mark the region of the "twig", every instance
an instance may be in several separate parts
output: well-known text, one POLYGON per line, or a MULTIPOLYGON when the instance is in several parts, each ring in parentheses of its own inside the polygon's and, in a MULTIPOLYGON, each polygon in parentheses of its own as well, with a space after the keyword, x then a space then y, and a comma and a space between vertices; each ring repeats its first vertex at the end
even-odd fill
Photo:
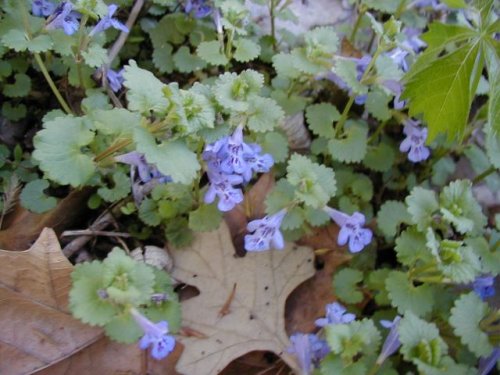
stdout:
POLYGON ((221 318, 226 315, 229 314, 230 310, 230 306, 234 298, 237 285, 238 284, 234 283, 232 290, 226 301, 220 310, 218 314, 218 317, 221 318))
POLYGON ((62 237, 67 236, 100 236, 119 237, 128 238, 132 236, 128 233, 114 232, 107 231, 97 230, 85 229, 87 230, 72 230, 64 231, 61 235, 62 237))

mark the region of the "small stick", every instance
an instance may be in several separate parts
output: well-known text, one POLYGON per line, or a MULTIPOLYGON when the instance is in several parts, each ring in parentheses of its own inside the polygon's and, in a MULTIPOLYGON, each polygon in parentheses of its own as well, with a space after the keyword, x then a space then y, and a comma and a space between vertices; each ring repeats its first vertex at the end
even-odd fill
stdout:
POLYGON ((234 282, 233 288, 228 298, 222 307, 218 314, 218 317, 221 318, 226 315, 230 313, 230 306, 234 298, 237 284, 235 283, 234 282))
POLYGON ((181 327, 180 331, 179 329, 179 334, 186 337, 194 337, 203 339, 209 337, 198 331, 188 327, 181 327))
POLYGON ((85 230, 72 230, 64 231, 61 235, 62 237, 67 236, 101 236, 118 237, 129 238, 132 236, 128 233, 115 232, 98 230, 87 229, 85 230))

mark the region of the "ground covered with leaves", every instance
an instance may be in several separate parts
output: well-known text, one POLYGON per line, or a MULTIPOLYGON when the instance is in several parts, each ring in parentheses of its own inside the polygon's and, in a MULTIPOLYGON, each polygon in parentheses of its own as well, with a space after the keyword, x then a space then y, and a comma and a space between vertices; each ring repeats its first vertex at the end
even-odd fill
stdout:
POLYGON ((0 316, 0 374, 292 374, 310 375, 489 374, 499 369, 499 314, 496 287, 500 266, 500 57, 498 4, 492 0, 115 0, 2 0, 0 4, 0 316))

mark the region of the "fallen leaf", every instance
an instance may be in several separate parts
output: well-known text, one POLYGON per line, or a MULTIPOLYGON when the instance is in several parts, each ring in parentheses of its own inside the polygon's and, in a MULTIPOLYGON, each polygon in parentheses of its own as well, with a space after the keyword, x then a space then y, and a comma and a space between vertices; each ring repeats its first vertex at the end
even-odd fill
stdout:
POLYGON ((108 337, 104 337, 86 348, 66 359, 50 367, 36 373, 36 375, 136 375, 146 374, 151 375, 161 375, 165 374, 174 375, 179 375, 175 370, 175 363, 178 359, 182 350, 182 345, 177 345, 172 353, 166 358, 160 361, 155 360, 150 358, 146 351, 139 349, 137 344, 124 345, 111 341, 108 337))
POLYGON ((83 324, 71 316, 67 311, 69 289, 71 285, 70 276, 73 266, 63 255, 54 230, 45 228, 37 240, 29 250, 18 252, 0 250, 0 319, 3 323, 0 329, 0 374, 5 375, 25 374, 44 368, 65 358, 95 341, 101 336, 101 331, 83 324))
POLYGON ((285 351, 289 344, 289 340, 285 330, 284 308, 287 297, 299 284, 314 274, 313 260, 314 256, 311 249, 288 244, 283 251, 272 250, 258 253, 249 253, 243 258, 234 257, 234 249, 228 227, 223 223, 217 231, 199 234, 189 248, 173 252, 175 268, 172 275, 175 279, 198 288, 200 292, 198 296, 182 302, 183 325, 205 334, 208 338, 179 337, 185 348, 176 369, 185 375, 216 375, 233 360, 249 352, 259 350, 270 351, 281 357, 292 369, 299 369, 294 357, 285 351), (229 308, 229 313, 219 318, 219 313, 231 294, 234 284, 238 284, 229 308))
POLYGON ((326 304, 333 302, 336 298, 333 292, 332 282, 333 276, 339 266, 348 261, 350 257, 337 243, 337 238, 339 230, 338 226, 332 223, 324 227, 317 228, 309 235, 298 241, 299 244, 312 247, 314 250, 321 249, 325 249, 325 254, 317 256, 316 262, 319 268, 313 277, 307 280, 294 290, 290 295, 286 304, 286 329, 289 335, 299 331, 305 333, 312 332, 317 328, 314 323, 316 319, 325 315, 325 308, 326 304))
POLYGON ((30 246, 35 239, 37 239, 40 234, 45 227, 53 228, 58 234, 78 220, 81 220, 83 212, 86 210, 86 201, 93 189, 84 189, 82 190, 74 190, 68 196, 61 200, 55 208, 43 214, 36 214, 29 211, 19 205, 6 218, 2 227, 7 229, 0 230, 0 248, 19 251, 23 250, 30 246))

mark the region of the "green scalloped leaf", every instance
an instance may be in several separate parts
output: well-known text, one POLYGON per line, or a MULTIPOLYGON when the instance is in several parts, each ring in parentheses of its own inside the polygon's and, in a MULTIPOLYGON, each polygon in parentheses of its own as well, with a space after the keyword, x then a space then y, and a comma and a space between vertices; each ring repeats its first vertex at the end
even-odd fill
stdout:
POLYGON ((12 29, 3 35, 1 39, 3 44, 17 52, 21 52, 27 50, 34 53, 39 53, 44 52, 52 48, 52 39, 47 35, 40 35, 36 36, 32 39, 28 39, 27 35, 24 31, 17 29, 12 29))
MULTIPOLYGON (((494 275, 498 275, 500 272, 500 252, 495 249, 495 243, 498 239, 497 240, 493 234, 490 239, 491 247, 484 237, 468 238, 465 239, 465 243, 472 248, 475 253, 481 258, 482 273, 491 273, 494 275)), ((500 220, 499 221, 497 217, 497 226, 500 220)))
POLYGON ((430 285, 426 284, 418 286, 414 286, 409 279, 406 273, 398 271, 393 271, 388 276, 386 280, 386 287, 393 306, 397 307, 399 313, 404 314, 410 311, 418 316, 422 316, 428 313, 433 309, 434 301, 434 293, 433 289, 430 285))
POLYGON ((329 103, 321 103, 319 104, 315 104, 307 107, 306 112, 306 116, 309 127, 313 133, 319 136, 327 138, 334 138, 335 133, 334 131, 333 122, 339 120, 341 116, 339 112, 335 106, 329 103))
POLYGON ((413 267, 420 260, 426 263, 432 262, 433 258, 429 251, 427 251, 427 242, 425 234, 419 231, 415 227, 411 227, 404 230, 396 240, 395 250, 397 255, 398 261, 409 267, 413 267))
POLYGON ((238 75, 235 73, 225 73, 219 76, 214 85, 214 93, 218 102, 229 111, 243 112, 248 110, 250 105, 248 101, 249 98, 259 94, 264 82, 264 78, 262 74, 252 70, 245 70, 238 75))
POLYGON ((282 222, 281 227, 284 230, 289 230, 291 231, 297 229, 301 227, 304 221, 303 209, 298 206, 296 206, 288 210, 282 222))
POLYGON ((10 102, 9 101, 5 101, 2 105, 2 109, 1 110, 4 117, 12 121, 18 121, 23 118, 26 117, 27 112, 27 108, 24 104, 14 105, 10 102))
POLYGON ((389 171, 392 167, 394 163, 396 157, 396 153, 393 148, 388 143, 382 142, 377 145, 372 147, 370 145, 368 148, 365 156, 363 160, 364 165, 372 170, 379 172, 384 172, 389 171))
POLYGON ((212 231, 217 229, 222 219, 222 214, 217 208, 216 204, 204 205, 199 206, 195 211, 190 212, 189 217, 189 228, 195 231, 202 232, 212 231))
POLYGON ((294 63, 294 59, 291 54, 282 52, 281 53, 275 54, 272 58, 273 66, 276 71, 278 75, 289 78, 298 78, 302 72, 296 68, 294 63))
POLYGON ((108 59, 108 54, 107 50, 100 45, 95 43, 91 43, 87 50, 81 52, 86 64, 92 67, 97 68, 107 63, 108 59))
MULTIPOLYGON (((200 130, 214 127, 216 114, 214 107, 210 100, 204 95, 197 93, 193 90, 188 91, 184 90, 179 90, 180 100, 178 103, 179 124, 178 126, 183 128, 184 133, 194 133, 200 130)), ((170 98, 174 101, 175 95, 170 98)))
POLYGON ((356 269, 348 268, 344 268, 336 273, 333 279, 333 285, 334 291, 339 298, 346 303, 351 304, 355 304, 360 303, 363 299, 363 294, 360 290, 358 284, 363 281, 363 273, 356 269))
POLYGON ((133 135, 134 129, 140 127, 141 115, 123 108, 114 108, 109 110, 94 109, 89 116, 93 121, 93 123, 99 133, 114 136, 113 138, 121 138, 130 137, 133 135))
POLYGON ((120 343, 131 344, 137 342, 144 333, 134 320, 130 313, 124 312, 120 314, 115 316, 110 321, 105 324, 104 329, 107 336, 120 343))
POLYGON ((85 91, 86 97, 82 100, 81 105, 83 112, 87 115, 91 115, 93 111, 100 110, 110 110, 113 108, 110 103, 110 99, 108 95, 104 93, 102 89, 89 89, 85 91))
POLYGON ((327 325, 325 329, 326 333, 326 339, 333 353, 340 355, 343 360, 346 361, 351 362, 354 357, 362 352, 365 355, 376 353, 380 344, 381 336, 374 324, 372 320, 364 319, 360 321, 356 321, 346 324, 327 325))
POLYGON ((455 306, 451 309, 450 324, 453 326, 455 335, 459 336, 462 343, 468 347, 470 351, 474 353, 478 357, 486 357, 493 351, 493 345, 489 342, 488 335, 482 331, 479 325, 482 320, 486 317, 489 311, 488 304, 484 302, 473 292, 463 295, 455 301, 455 306))
POLYGON ((162 91, 167 87, 149 71, 139 68, 134 60, 130 60, 128 65, 125 66, 125 70, 123 74, 124 80, 124 86, 129 89, 127 93, 128 107, 131 111, 136 111, 147 114, 151 111, 159 113, 163 113, 167 110, 169 102, 162 91))
POLYGON ((428 373, 428 371, 437 370, 441 363, 443 356, 447 351, 447 345, 440 337, 438 329, 435 324, 431 323, 419 318, 410 312, 407 312, 400 322, 398 327, 399 339, 402 345, 400 350, 406 360, 411 361, 417 365, 420 371, 424 373, 428 373))
MULTIPOLYGON (((368 130, 366 126, 354 122, 350 122, 350 126, 346 126, 345 132, 345 138, 341 139, 329 139, 328 146, 329 152, 333 159, 343 162, 348 163, 360 162, 364 158, 367 151, 367 136, 368 130)), ((349 125, 349 123, 345 125, 349 125)))
POLYGON ((50 210, 57 206, 57 199, 51 196, 47 196, 43 191, 49 187, 49 181, 37 179, 27 183, 24 187, 20 195, 20 199, 22 206, 33 212, 38 213, 42 213, 50 210))
POLYGON ((419 187, 414 187, 411 192, 410 195, 406 197, 405 201, 408 207, 408 211, 412 218, 413 223, 416 224, 419 230, 424 231, 431 224, 433 215, 439 208, 439 207, 435 192, 419 187))
POLYGON ((357 78, 358 73, 357 72, 356 63, 357 62, 341 58, 336 58, 332 71, 342 79, 352 91, 356 95, 363 95, 368 93, 368 87, 360 83, 357 78))
POLYGON ((487 219, 483 213, 480 206, 474 198, 472 194, 472 183, 467 180, 457 180, 452 182, 441 191, 440 198, 441 211, 444 220, 452 224, 458 232, 463 234, 468 233, 472 235, 477 235, 482 233, 484 227, 487 223, 487 219))
POLYGON ((130 192, 130 186, 131 182, 129 177, 121 171, 117 171, 112 174, 113 185, 115 185, 111 188, 107 187, 102 187, 97 190, 98 195, 104 200, 108 202, 115 202, 128 196, 130 192))
POLYGON ((200 70, 206 67, 205 61, 190 52, 189 48, 186 46, 181 46, 176 52, 173 56, 173 60, 175 64, 177 70, 183 73, 190 73, 195 71, 200 70))
POLYGON ((295 187, 291 184, 285 179, 281 179, 277 181, 275 186, 271 192, 267 196, 265 200, 266 212, 268 214, 273 214, 279 211, 283 208, 287 206, 294 198, 295 191, 295 187))
POLYGON ((267 153, 271 154, 273 158, 275 163, 279 163, 284 162, 287 158, 289 153, 288 140, 285 136, 278 132, 266 132, 263 141, 258 143, 262 146, 263 153, 267 153))
POLYGON ((248 111, 249 117, 247 125, 250 130, 257 132, 262 132, 271 131, 284 117, 284 113, 280 106, 273 100, 273 99, 255 96, 249 100, 250 107, 248 111))
POLYGON ((34 138, 34 143, 35 149, 32 155, 34 159, 38 161, 40 169, 44 171, 48 178, 59 183, 64 185, 69 184, 75 187, 83 185, 87 182, 94 173, 96 168, 92 155, 83 154, 82 148, 90 144, 94 138, 94 132, 88 129, 84 123, 83 118, 67 117, 58 117, 44 123, 44 129, 38 132, 34 138))
POLYGON ((209 41, 207 42, 202 42, 198 45, 197 50, 197 55, 208 63, 214 65, 225 65, 229 62, 226 56, 221 50, 221 46, 219 41, 209 41))
POLYGON ((382 1, 378 0, 363 0, 360 2, 368 7, 368 8, 377 10, 385 13, 389 13, 391 14, 395 12, 398 8, 402 2, 402 0, 386 0, 382 1))
POLYGON ((392 98, 381 89, 379 88, 372 88, 368 93, 366 98, 365 107, 370 114, 375 118, 380 121, 384 121, 389 120, 392 116, 391 111, 388 105, 392 98))
POLYGON ((444 185, 447 181, 449 177, 453 174, 456 168, 456 164, 451 157, 443 157, 433 164, 432 169, 432 175, 431 180, 433 184, 440 186, 444 185))
POLYGON ((287 169, 287 179, 291 185, 296 186, 295 196, 309 206, 316 208, 321 208, 327 204, 330 198, 334 196, 336 192, 336 183, 334 171, 329 168, 313 162, 306 157, 298 154, 293 154, 289 161, 287 169))
POLYGON ((173 72, 175 66, 172 51, 173 53, 173 48, 171 44, 167 43, 160 46, 155 46, 152 55, 152 61, 155 67, 162 73, 169 73, 169 74, 173 72))
POLYGON ((248 62, 255 59, 259 56, 261 49, 259 45, 252 40, 243 38, 239 38, 234 44, 236 49, 233 56, 236 61, 243 62, 248 62))
POLYGON ((145 311, 145 315, 153 322, 158 322, 164 320, 168 321, 169 332, 175 333, 181 328, 181 307, 177 295, 174 291, 171 278, 165 271, 152 267, 155 277, 155 283, 153 288, 155 294, 160 293, 166 295, 167 300, 159 302, 152 302, 145 311))
POLYGON ((99 261, 94 261, 77 264, 74 269, 71 275, 72 279, 72 287, 69 296, 69 307, 73 315, 85 323, 95 326, 95 325, 102 326, 108 322, 119 312, 119 308, 108 300, 100 297, 99 292, 106 289, 107 286, 103 279, 104 265, 99 261))
POLYGON ((144 154, 149 163, 155 164, 160 172, 165 175, 169 176, 176 182, 183 184, 190 184, 197 174, 201 167, 198 161, 196 153, 190 150, 186 144, 181 140, 167 141, 157 144, 153 135, 143 128, 137 128, 134 133, 134 137, 137 147, 137 151, 144 154))
POLYGON ((192 242, 193 238, 193 232, 189 227, 188 220, 182 217, 178 217, 170 220, 165 223, 165 235, 170 244, 176 247, 180 248, 188 245, 192 242))
POLYGON ((386 278, 390 274, 391 270, 386 268, 378 269, 374 271, 370 272, 368 277, 366 280, 366 286, 371 289, 372 293, 374 296, 375 301, 379 306, 390 305, 390 299, 387 291, 385 287, 386 278))
POLYGON ((398 232, 400 225, 404 223, 408 224, 411 222, 411 218, 409 214, 406 209, 406 206, 403 202, 388 200, 381 206, 379 211, 377 215, 377 224, 379 228, 383 233, 387 237, 394 237, 398 232))
POLYGON ((19 73, 14 76, 15 80, 14 84, 4 84, 3 89, 3 94, 8 97, 22 97, 27 95, 31 89, 31 79, 27 74, 19 73))
POLYGON ((158 211, 158 206, 156 202, 152 199, 146 198, 140 203, 138 214, 140 219, 145 223, 150 226, 158 226, 161 222, 162 217, 160 215, 158 211))

